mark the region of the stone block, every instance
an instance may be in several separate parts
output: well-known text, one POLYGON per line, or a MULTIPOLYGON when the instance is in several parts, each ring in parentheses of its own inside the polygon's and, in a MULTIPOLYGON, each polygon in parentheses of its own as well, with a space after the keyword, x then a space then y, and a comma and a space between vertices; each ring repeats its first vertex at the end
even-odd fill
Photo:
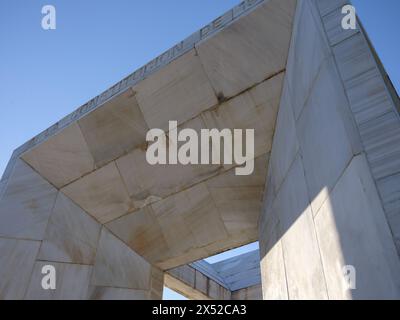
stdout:
POLYGON ((0 202, 0 236, 29 240, 42 240, 44 235, 46 226, 54 205, 57 194, 57 190, 26 164, 23 160, 18 160, 0 202))
POLYGON ((367 122, 381 117, 393 110, 393 103, 389 96, 381 75, 377 69, 373 68, 346 82, 346 92, 349 99, 350 107, 359 126, 366 124, 367 122))
POLYGON ((164 271, 156 267, 152 267, 151 270, 150 289, 148 297, 148 299, 153 300, 162 300, 164 287, 164 271))
POLYGON ((298 8, 296 14, 290 52, 288 57, 286 79, 286 84, 290 93, 291 104, 293 108, 296 121, 299 118, 315 82, 322 64, 330 54, 330 49, 325 39, 325 36, 323 31, 313 15, 312 6, 309 0, 298 1, 298 8))
POLYGON ((168 121, 176 121, 180 124, 194 117, 203 111, 216 105, 218 101, 203 69, 199 58, 194 50, 192 50, 150 76, 133 88, 136 93, 136 97, 147 124, 150 129, 157 128, 163 129, 164 131, 168 129, 168 121))
POLYGON ((135 93, 131 90, 129 90, 102 106, 98 108, 78 121, 80 127, 95 161, 96 166, 99 167, 129 152, 135 148, 144 145, 146 134, 149 129, 145 121, 142 113, 136 100, 135 93))
POLYGON ((157 220, 153 211, 150 206, 144 208, 107 223, 106 227, 110 230, 128 245, 133 250, 152 263, 156 263, 166 258, 169 252, 169 248, 167 244, 158 220, 157 220))
POLYGON ((29 285, 29 281, 34 267, 36 257, 41 243, 37 241, 32 241, 0 238, 0 300, 20 300, 24 298, 25 292, 29 285))
POLYGON ((260 230, 259 238, 260 246, 260 265, 263 300, 288 300, 288 291, 284 258, 282 248, 282 242, 280 238, 278 220, 273 221, 271 220, 266 226, 260 230))
POLYGON ((38 259, 48 261, 93 265, 94 262, 101 225, 63 194, 59 193, 54 207, 52 216, 50 217, 43 242, 39 254, 38 259))
POLYGON ((343 7, 344 5, 349 4, 349 0, 314 0, 318 5, 318 7, 322 16, 324 16, 339 8, 343 7))
MULTIPOLYGON (((232 130, 237 129, 242 129, 244 133, 246 129, 254 129, 254 137, 255 141, 254 150, 254 157, 260 156, 266 153, 270 152, 272 143, 281 92, 284 76, 284 72, 258 85, 252 89, 220 105, 216 108, 205 112, 202 115, 206 128, 212 129, 216 128, 222 130, 227 128, 232 130)), ((221 150, 216 150, 223 153, 222 147, 221 150)), ((225 168, 230 168, 226 164, 225 168)))
POLYGON ((359 155, 353 159, 321 208, 315 218, 315 222, 327 284, 328 292, 330 299, 398 299, 400 295, 400 277, 398 271, 400 267, 399 259, 396 250, 374 182, 372 178, 364 155, 359 155), (350 290, 345 286, 343 268, 348 265, 353 266, 356 272, 356 290, 350 290))
POLYGON ((3 194, 6 189, 6 185, 8 181, 9 180, 3 180, 1 181, 0 182, 0 201, 2 198, 3 194))
POLYGON ((204 247, 216 241, 225 239, 227 235, 225 228, 214 202, 205 184, 199 184, 187 190, 172 196, 166 199, 151 205, 151 206, 160 225, 165 239, 172 255, 175 256, 188 252, 192 247, 197 248, 204 247))
POLYGON ((376 63, 366 41, 365 37, 362 33, 358 33, 343 41, 332 48, 334 54, 337 62, 338 68, 345 86, 346 86, 356 78, 368 71, 372 69, 376 69, 376 63))
MULTIPOLYGON (((271 192, 276 193, 282 184, 285 177, 299 150, 299 146, 293 110, 291 104, 290 93, 286 84, 282 94, 274 137, 273 145, 270 160, 270 166, 269 173, 271 177, 271 180, 267 188, 272 188, 271 192)), ((267 200, 273 200, 272 198, 267 200)))
POLYGON ((342 86, 339 79, 333 62, 330 60, 324 64, 312 90, 307 104, 297 124, 298 134, 298 138, 302 152, 304 167, 312 208, 315 214, 323 202, 325 193, 320 193, 325 187, 331 190, 351 159, 353 154, 352 141, 359 137, 351 136, 352 132, 349 132, 347 123, 351 121, 347 114, 344 114, 344 108, 348 108, 347 100, 342 86))
POLYGON ((94 170, 94 161, 87 144, 77 123, 73 123, 68 127, 63 130, 22 155, 22 158, 42 176, 58 188, 60 188, 94 170))
MULTIPOLYGON (((220 165, 197 165, 193 164, 185 165, 178 164, 174 165, 150 165, 146 159, 146 151, 141 149, 135 149, 134 151, 116 161, 117 166, 122 176, 124 182, 135 207, 141 208, 153 202, 160 200, 190 187, 211 177, 216 175, 225 169, 220 165)), ((201 117, 196 117, 178 128, 179 131, 186 127, 191 128, 199 132, 206 127, 201 117)))
POLYGON ((326 288, 317 239, 314 226, 312 211, 310 207, 302 162, 301 158, 297 157, 292 166, 274 202, 272 209, 279 218, 279 230, 278 239, 281 239, 282 250, 285 263, 289 299, 327 299, 327 295, 326 288))
POLYGON ((120 240, 112 234, 105 228, 102 228, 101 234, 91 281, 91 285, 98 286, 113 287, 142 290, 150 290, 151 269, 151 265, 135 252, 120 240))
POLYGON ((380 180, 377 183, 377 187, 381 196, 383 204, 390 227, 396 244, 397 249, 400 256, 400 174, 395 174, 397 175, 390 176, 380 180))
POLYGON ((92 266, 87 266, 83 265, 47 262, 39 262, 35 262, 35 266, 32 275, 29 287, 25 296, 25 300, 87 300, 90 277, 92 270, 92 266), (42 287, 42 280, 45 275, 42 272, 42 268, 46 265, 50 265, 54 267, 56 272, 56 290, 44 290, 42 287))
POLYGON ((195 284, 195 277, 196 269, 188 265, 184 265, 167 271, 170 275, 177 279, 194 288, 195 284))
POLYGON ((398 173, 400 169, 400 145, 399 141, 400 137, 400 121, 399 116, 396 110, 392 110, 392 111, 384 115, 371 120, 360 126, 360 133, 362 138, 373 175, 375 179, 381 179, 398 173))
POLYGON ((250 287, 239 290, 232 292, 232 300, 262 300, 262 289, 261 285, 257 285, 250 287))
POLYGON ((243 91, 283 70, 285 66, 289 47, 293 16, 296 2, 291 0, 283 1, 270 0, 264 3, 254 11, 243 17, 206 41, 195 46, 205 70, 219 98, 227 98, 232 97, 243 91), (253 30, 264 30, 258 33, 253 30))
POLYGON ((206 295, 208 294, 208 278, 200 272, 198 271, 196 271, 195 276, 195 289, 201 292, 206 295))
POLYGON ((340 7, 323 17, 323 21, 325 28, 327 36, 332 47, 333 46, 350 37, 359 32, 359 26, 357 20, 357 25, 355 30, 351 29, 343 29, 342 24, 342 19, 344 18, 344 14, 342 14, 342 7, 340 7))
POLYGON ((119 172, 114 161, 104 167, 61 189, 62 192, 101 223, 106 223, 136 209, 132 204, 119 172))
POLYGON ((88 299, 93 300, 148 300, 149 294, 148 290, 139 290, 120 288, 103 287, 97 286, 91 286, 89 290, 89 294, 88 299))
POLYGON ((236 176, 234 169, 209 180, 206 183, 209 191, 221 216, 226 229, 231 236, 234 236, 241 231, 246 230, 251 233, 257 233, 259 215, 260 215, 262 197, 265 184, 266 168, 268 164, 268 159, 264 155, 256 159, 255 163, 254 174, 247 176, 236 176))

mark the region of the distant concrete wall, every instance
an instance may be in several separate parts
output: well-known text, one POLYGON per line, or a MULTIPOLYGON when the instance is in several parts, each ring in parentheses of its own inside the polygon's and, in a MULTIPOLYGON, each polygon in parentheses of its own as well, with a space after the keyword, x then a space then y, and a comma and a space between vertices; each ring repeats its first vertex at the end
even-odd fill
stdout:
POLYGON ((262 287, 260 283, 259 285, 255 285, 250 287, 239 290, 233 291, 232 294, 231 300, 262 300, 262 287))
POLYGON ((191 265, 185 265, 173 269, 166 272, 165 277, 165 285, 169 288, 179 293, 192 300, 231 300, 231 292, 227 287, 206 274, 197 269, 191 265))
POLYGON ((338 0, 299 0, 296 14, 291 46, 269 168, 264 206, 260 224, 261 270, 264 299, 331 299, 400 298, 400 264, 394 241, 399 231, 398 217, 399 213, 398 185, 395 174, 398 170, 398 153, 400 123, 390 96, 363 34, 359 31, 341 29, 341 7, 348 1, 338 0), (345 286, 343 268, 347 265, 355 266, 356 274, 356 290, 350 290, 345 286))
POLYGON ((165 278, 165 285, 171 289, 180 293, 190 299, 195 300, 211 299, 216 300, 258 300, 262 298, 260 267, 259 250, 250 252, 211 264, 204 260, 185 265, 166 271, 165 278))

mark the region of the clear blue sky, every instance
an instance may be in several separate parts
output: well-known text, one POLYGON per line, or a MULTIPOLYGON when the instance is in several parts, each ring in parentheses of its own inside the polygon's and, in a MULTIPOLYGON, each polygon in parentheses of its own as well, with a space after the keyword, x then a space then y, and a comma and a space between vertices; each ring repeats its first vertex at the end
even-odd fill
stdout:
MULTIPOLYGON (((0 0, 0 175, 1 175, 14 149, 25 142, 167 49, 240 2, 239 0, 155 0, 151 1, 125 0, 49 0, 45 1, 33 0, 0 0), (44 31, 41 27, 41 7, 47 4, 55 5, 57 12, 57 29, 53 31, 44 31)), ((400 50, 399 32, 400 28, 400 0, 354 0, 353 2, 398 92, 400 88, 399 54, 400 50)))

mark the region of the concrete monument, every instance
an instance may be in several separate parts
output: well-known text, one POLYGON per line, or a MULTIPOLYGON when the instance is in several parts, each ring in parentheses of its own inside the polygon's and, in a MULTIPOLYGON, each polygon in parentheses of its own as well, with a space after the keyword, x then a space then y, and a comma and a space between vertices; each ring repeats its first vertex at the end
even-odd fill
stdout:
POLYGON ((161 299, 164 284, 194 299, 325 299, 400 298, 400 133, 399 100, 360 22, 355 29, 342 27, 344 0, 246 0, 32 139, 15 151, 0 181, 0 299, 161 299), (249 175, 235 175, 236 164, 151 165, 146 160, 146 133, 157 127, 168 133, 170 121, 175 121, 179 129, 254 129, 254 172, 249 175), (260 250, 214 264, 200 261, 209 256, 259 240, 260 250), (55 267, 56 289, 43 289, 43 266, 55 267))

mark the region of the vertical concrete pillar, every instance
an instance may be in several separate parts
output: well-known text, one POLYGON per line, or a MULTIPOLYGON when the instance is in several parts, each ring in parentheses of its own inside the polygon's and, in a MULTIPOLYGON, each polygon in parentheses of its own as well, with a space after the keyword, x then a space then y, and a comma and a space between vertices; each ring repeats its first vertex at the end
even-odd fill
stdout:
POLYGON ((26 293, 41 243, 44 237, 46 227, 54 205, 58 191, 47 182, 22 161, 17 161, 14 168, 7 181, 3 185, 3 189, 0 194, 0 232, 0 299, 22 299, 26 293))
MULTIPOLYGON (((392 234, 377 185, 365 134, 358 122, 361 113, 356 113, 343 76, 350 68, 338 70, 339 62, 346 62, 345 57, 335 54, 338 49, 333 46, 360 34, 351 30, 345 35, 341 25, 340 11, 343 1, 311 1, 299 0, 297 8, 286 74, 269 168, 267 189, 260 224, 261 267, 264 299, 333 299, 400 298, 400 264, 392 234)), ((370 108, 374 101, 369 101, 365 92, 358 91, 358 99, 366 103, 358 104, 358 108, 370 108)), ((366 65, 370 56, 365 51, 356 57, 357 66, 366 65)), ((352 42, 348 52, 358 46, 352 42)))
POLYGON ((0 220, 7 222, 0 224, 0 299, 162 299, 164 272, 151 265, 108 231, 97 221, 45 180, 22 160, 18 160, 8 182, 1 185, 0 220), (44 266, 51 266, 55 272, 55 289, 45 290, 42 285, 43 278, 49 274, 44 266))

